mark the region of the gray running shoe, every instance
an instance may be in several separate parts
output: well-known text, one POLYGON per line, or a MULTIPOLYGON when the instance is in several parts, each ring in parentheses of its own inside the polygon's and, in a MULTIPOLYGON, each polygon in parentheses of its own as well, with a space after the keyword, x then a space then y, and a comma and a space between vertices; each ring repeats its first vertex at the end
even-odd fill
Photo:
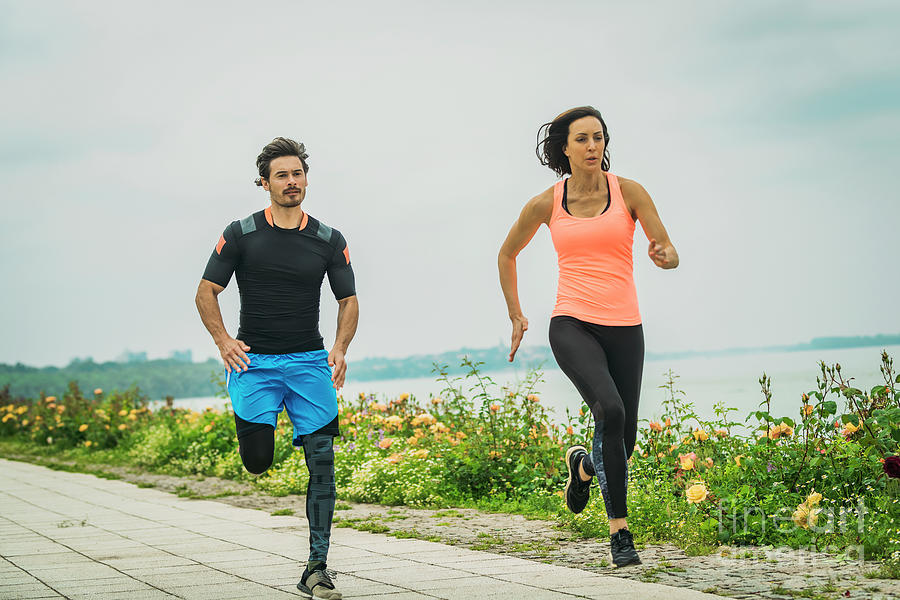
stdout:
POLYGON ((577 514, 583 511, 589 502, 591 479, 583 481, 580 476, 580 466, 583 459, 587 454, 586 449, 580 445, 570 447, 567 451, 565 459, 568 471, 568 478, 565 488, 565 501, 567 506, 572 512, 577 514))
POLYGON ((298 590, 307 598, 320 598, 326 600, 342 600, 342 593, 336 590, 333 581, 337 574, 334 571, 325 569, 323 564, 310 573, 306 568, 297 586, 298 590))
POLYGON ((626 527, 611 535, 611 552, 614 565, 618 568, 633 564, 642 564, 640 559, 636 551, 633 541, 633 535, 626 527))

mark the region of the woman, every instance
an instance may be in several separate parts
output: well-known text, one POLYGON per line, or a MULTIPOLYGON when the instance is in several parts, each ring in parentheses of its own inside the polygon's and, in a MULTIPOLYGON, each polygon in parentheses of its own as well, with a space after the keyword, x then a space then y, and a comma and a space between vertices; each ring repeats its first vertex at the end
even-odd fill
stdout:
POLYGON ((569 447, 565 458, 569 475, 565 491, 566 505, 577 514, 588 504, 591 478, 597 476, 609 520, 613 563, 618 567, 640 563, 626 519, 627 461, 634 449, 644 348, 642 328, 633 278, 632 251, 635 220, 639 220, 649 242, 649 258, 663 270, 678 266, 678 257, 649 195, 638 183, 609 173, 608 131, 599 111, 589 105, 564 112, 539 130, 537 151, 540 161, 561 176, 570 175, 528 202, 510 231, 498 255, 500 280, 513 328, 509 361, 513 360, 528 325, 518 300, 516 258, 543 223, 548 226, 559 259, 558 297, 549 328, 550 345, 560 368, 573 382, 594 416, 595 428, 591 454, 581 445, 569 447))

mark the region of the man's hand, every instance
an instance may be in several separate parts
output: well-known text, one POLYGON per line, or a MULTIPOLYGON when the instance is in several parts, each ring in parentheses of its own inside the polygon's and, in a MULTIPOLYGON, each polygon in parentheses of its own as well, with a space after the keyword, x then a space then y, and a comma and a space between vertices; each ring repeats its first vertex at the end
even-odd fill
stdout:
POLYGON ((515 355, 524 336, 524 332, 528 330, 528 321, 522 314, 515 317, 511 317, 512 325, 511 351, 509 355, 508 361, 513 362, 515 355))
POLYGON ((225 364, 226 371, 229 373, 233 371, 247 371, 250 365, 250 360, 246 353, 251 348, 240 340, 229 337, 221 343, 217 343, 220 353, 225 364))
POLYGON ((346 371, 345 354, 340 350, 335 348, 331 350, 328 356, 328 364, 333 370, 332 379, 334 389, 339 390, 343 387, 346 371))

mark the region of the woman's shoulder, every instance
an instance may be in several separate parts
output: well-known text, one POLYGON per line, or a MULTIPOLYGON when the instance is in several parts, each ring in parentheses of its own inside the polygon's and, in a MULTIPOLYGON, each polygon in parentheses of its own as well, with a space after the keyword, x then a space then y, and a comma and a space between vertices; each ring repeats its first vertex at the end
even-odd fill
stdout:
POLYGON ((523 210, 524 213, 539 219, 547 223, 552 213, 555 193, 555 186, 551 186, 536 196, 530 199, 526 204, 523 210))
POLYGON ((617 175, 616 178, 618 180, 619 186, 624 196, 631 197, 642 195, 646 195, 647 193, 644 187, 639 183, 631 179, 617 175))

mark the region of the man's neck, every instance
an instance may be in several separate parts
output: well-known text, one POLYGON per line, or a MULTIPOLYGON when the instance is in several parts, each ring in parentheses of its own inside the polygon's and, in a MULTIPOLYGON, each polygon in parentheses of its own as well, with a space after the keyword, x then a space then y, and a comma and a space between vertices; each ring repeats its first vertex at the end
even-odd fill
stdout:
POLYGON ((272 201, 270 211, 275 225, 280 228, 287 229, 295 229, 299 228, 304 220, 304 212, 300 205, 293 207, 283 207, 272 201))

